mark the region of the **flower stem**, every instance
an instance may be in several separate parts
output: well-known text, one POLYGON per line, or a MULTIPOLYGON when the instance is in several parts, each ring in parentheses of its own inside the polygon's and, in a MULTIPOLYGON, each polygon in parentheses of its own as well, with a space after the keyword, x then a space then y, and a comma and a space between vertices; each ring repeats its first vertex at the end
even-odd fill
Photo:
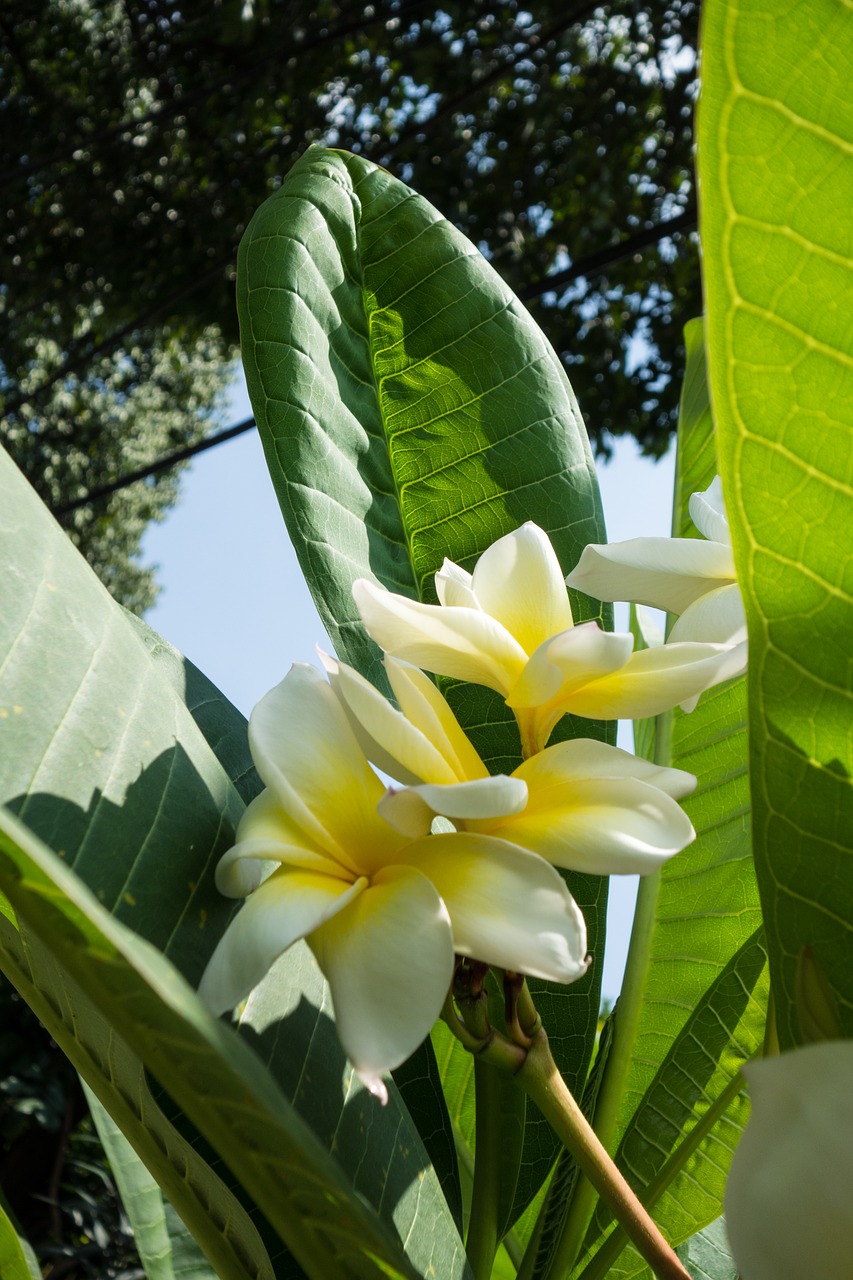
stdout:
MULTIPOLYGON (((688 1160, 701 1145, 741 1091, 745 1082, 739 1071, 729 1082, 708 1109, 706 1113, 674 1151, 642 1193, 642 1201, 646 1208, 650 1209, 685 1166, 688 1160)), ((624 1229, 618 1223, 582 1272, 579 1280, 604 1280, 616 1260, 629 1242, 624 1229)))
MULTIPOLYGON (((595 1109, 594 1128, 599 1140, 607 1150, 613 1146, 619 1111, 636 1041, 649 969, 661 881, 660 870, 640 878, 624 977, 614 1016, 613 1037, 595 1109)), ((580 1179, 556 1244, 549 1273, 555 1276, 566 1274, 575 1263, 594 1212, 596 1199, 595 1189, 588 1179, 580 1179)), ((656 717, 654 762, 668 767, 671 759, 672 711, 656 717)))
POLYGON ((475 1058, 474 1063, 475 1097, 475 1121, 476 1129, 474 1171, 470 1219, 466 1245, 466 1252, 474 1280, 489 1280, 499 1244, 497 1216, 500 1196, 501 1155, 500 1148, 503 1141, 503 1128, 501 1110, 501 1094, 506 1079, 489 1064, 475 1058))
POLYGON ((517 1081, 536 1103, 573 1157, 588 1181, 614 1214, 629 1238, 660 1280, 691 1280, 660 1231, 614 1164, 562 1079, 552 1056, 544 1029, 536 1034, 516 1077, 517 1081))

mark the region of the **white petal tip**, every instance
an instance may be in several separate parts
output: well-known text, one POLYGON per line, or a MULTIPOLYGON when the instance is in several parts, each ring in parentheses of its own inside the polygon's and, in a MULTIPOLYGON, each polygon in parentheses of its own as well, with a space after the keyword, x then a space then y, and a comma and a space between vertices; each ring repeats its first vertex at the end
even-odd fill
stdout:
POLYGON ((359 1074, 359 1078, 370 1094, 377 1098, 380 1103, 384 1108, 388 1103, 389 1097, 387 1088, 381 1077, 368 1076, 359 1074))

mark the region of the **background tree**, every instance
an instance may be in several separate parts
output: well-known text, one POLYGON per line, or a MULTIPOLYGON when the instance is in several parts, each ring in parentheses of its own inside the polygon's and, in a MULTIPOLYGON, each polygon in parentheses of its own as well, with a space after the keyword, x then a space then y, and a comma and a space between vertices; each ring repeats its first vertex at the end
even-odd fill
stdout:
MULTIPOLYGON (((530 305, 568 367, 596 447, 606 450, 613 435, 632 433, 652 455, 664 451, 674 423, 684 317, 699 309, 691 160, 691 126, 697 5, 689 0, 604 5, 562 0, 456 3, 271 0, 189 0, 178 7, 169 0, 50 0, 22 11, 6 2, 2 23, 3 141, 4 339, 1 384, 11 451, 51 503, 80 493, 83 458, 124 469, 196 438, 208 423, 219 382, 209 371, 233 352, 237 337, 232 274, 237 244, 250 215, 308 144, 323 141, 369 155, 411 183, 458 224, 530 305), (154 406, 132 386, 160 388, 154 406), (94 392, 104 382, 116 397, 94 392)), ((142 529, 175 496, 172 482, 159 482, 136 503, 124 493, 73 525, 80 547, 123 599, 138 607, 151 599, 151 584, 129 571, 142 529)))

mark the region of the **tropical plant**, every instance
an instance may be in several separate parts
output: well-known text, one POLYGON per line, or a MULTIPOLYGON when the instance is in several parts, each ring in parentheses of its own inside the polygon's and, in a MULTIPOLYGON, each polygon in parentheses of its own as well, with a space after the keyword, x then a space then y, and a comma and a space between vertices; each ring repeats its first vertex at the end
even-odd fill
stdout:
MULTIPOLYGON (((736 1162, 750 1107, 745 1081, 774 1079, 777 1096, 815 1089, 793 1132, 829 1134, 844 1052, 814 1055, 814 1040, 853 1038, 850 701, 850 332, 837 301, 850 282, 841 222, 853 196, 849 125, 852 27, 833 0, 798 7, 782 28, 762 5, 709 0, 705 13, 699 165, 707 317, 687 325, 673 534, 701 545, 689 507, 731 552, 748 634, 748 672, 734 632, 653 643, 638 616, 635 640, 609 632, 608 607, 560 581, 604 535, 593 460, 575 397, 549 342, 492 267, 426 199, 362 156, 317 148, 303 155, 242 238, 238 284, 243 359, 273 481, 307 580, 337 651, 327 673, 296 668, 246 722, 191 663, 113 601, 5 457, 0 530, 8 573, 0 622, 0 965, 83 1079, 148 1276, 236 1277, 703 1277, 766 1276, 736 1208, 732 1259, 721 1218, 730 1166, 735 1189, 761 1160, 769 1101, 736 1162), (629 861, 643 871, 623 991, 612 1015, 598 1023, 607 880, 629 861), (611 746, 613 722, 627 707, 636 718, 636 758, 611 746), (393 778, 387 794, 367 759, 393 778), (745 1063, 781 1049, 780 1064, 745 1063)), ((779 1192, 749 1202, 769 1239, 777 1213, 790 1234, 797 1142, 778 1160, 779 1192)), ((0 1215, 2 1275, 32 1276, 32 1253, 8 1210, 0 1215)), ((849 1211, 821 1203, 822 1233, 849 1239, 849 1211)), ((835 1181, 849 1181, 850 1143, 832 1147, 835 1181)), ((794 1248, 781 1259, 785 1280, 805 1275, 794 1248)), ((686 547, 694 590, 702 550, 686 547)))

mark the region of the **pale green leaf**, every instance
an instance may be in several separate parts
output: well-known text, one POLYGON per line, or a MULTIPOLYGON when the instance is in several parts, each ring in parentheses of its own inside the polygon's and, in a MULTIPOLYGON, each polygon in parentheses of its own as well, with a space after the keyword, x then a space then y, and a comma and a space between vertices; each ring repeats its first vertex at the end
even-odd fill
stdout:
POLYGON ((850 837, 853 824, 850 637, 853 633, 853 330, 849 301, 853 287, 853 24, 848 4, 822 0, 794 5, 781 20, 776 5, 710 0, 704 11, 703 68, 698 147, 710 375, 722 476, 750 637, 749 698, 754 851, 765 915, 780 1042, 790 1048, 800 1037, 794 997, 797 959, 804 943, 811 946, 838 999, 842 1031, 853 1035, 853 884, 850 837))
MULTIPOLYGON (((255 785, 247 763, 244 722, 203 680, 114 604, 8 460, 0 457, 0 537, 4 562, 11 567, 0 624, 0 799, 6 800, 55 851, 116 917, 157 943, 194 982, 233 909, 213 888, 212 872, 219 856, 232 842, 243 804, 230 778, 252 793, 255 785), (197 724, 177 694, 181 686, 195 711, 197 724), (201 725, 222 756, 224 769, 197 725, 201 725)), ((109 1027, 117 1012, 95 1007, 90 993, 73 987, 73 976, 57 969, 51 946, 32 936, 24 947, 14 927, 9 927, 5 962, 15 982, 151 1168, 209 1253, 211 1237, 228 1225, 224 1246, 233 1256, 216 1261, 226 1274, 270 1274, 270 1265, 298 1275, 281 1244, 288 1216, 300 1227, 302 1211, 280 1193, 275 1215, 255 1225, 233 1195, 240 1192, 238 1162, 229 1151, 204 1152, 194 1131, 157 1086, 152 1096, 136 1048, 109 1027)), ((397 1222, 411 1252, 432 1251, 449 1275, 463 1266, 460 1243, 449 1216, 418 1211, 437 1193, 427 1155, 397 1095, 372 1118, 371 1164, 384 1171, 376 1205, 389 1224, 397 1222)), ((300 1040, 290 1025, 290 1060, 305 1061, 342 1122, 365 1102, 342 1096, 341 1060, 309 1053, 312 1036, 300 1040)), ((365 1182, 364 1153, 351 1147, 338 1155, 365 1182)), ((283 1094, 275 1094, 290 1116, 283 1094)))
MULTIPOLYGON (((310 1276, 414 1276, 397 1243, 357 1198, 324 1148, 283 1098, 260 1062, 229 1028, 212 1018, 169 960, 103 910, 81 881, 13 816, 0 809, 0 886, 16 912, 21 932, 0 921, 3 969, 40 1015, 47 1010, 46 1025, 103 1102, 122 1087, 107 1075, 117 1052, 121 1061, 125 1045, 158 1081, 212 1145, 226 1152, 230 1167, 310 1276)), ((219 1231, 204 1234, 204 1245, 221 1249, 216 1269, 224 1277, 250 1274, 229 1236, 228 1220, 211 1215, 219 1231)), ((132 1110, 140 1091, 137 1084, 127 1108, 132 1110)), ((172 1164, 172 1183, 179 1181, 177 1159, 172 1164)), ((139 1116, 137 1128, 146 1126, 145 1114, 139 1116)))
POLYGON ((95 1095, 84 1083, 83 1087, 97 1133, 106 1154, 118 1192, 132 1230, 134 1243, 148 1280, 218 1280, 190 1232, 175 1212, 157 1182, 121 1130, 95 1095))
POLYGON ((721 1217, 678 1247, 677 1254, 689 1271, 694 1280, 738 1280, 737 1267, 731 1255, 725 1229, 724 1219, 721 1217))

